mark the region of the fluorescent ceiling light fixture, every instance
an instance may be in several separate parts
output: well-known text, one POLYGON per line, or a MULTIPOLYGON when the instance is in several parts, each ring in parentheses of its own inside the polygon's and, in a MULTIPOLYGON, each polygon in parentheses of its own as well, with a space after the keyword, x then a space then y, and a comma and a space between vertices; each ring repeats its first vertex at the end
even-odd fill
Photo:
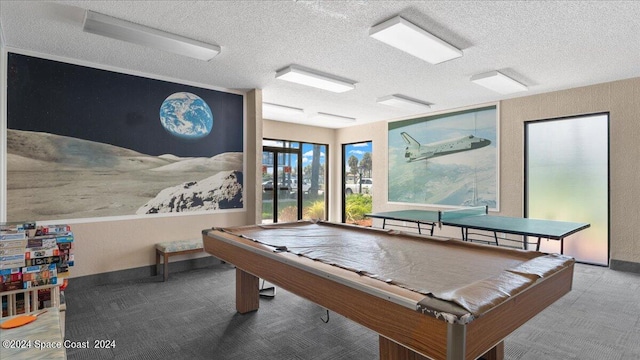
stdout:
POLYGON ((83 27, 84 32, 95 34, 161 50, 206 61, 210 60, 222 51, 219 46, 208 44, 184 37, 116 18, 87 10, 85 16, 83 27))
POLYGON ((299 108, 292 107, 276 104, 263 102, 263 112, 269 111, 268 112, 287 114, 292 115, 304 115, 304 110, 299 108))
POLYGON ((262 106, 263 114, 263 118, 274 120, 293 121, 303 120, 307 118, 306 117, 303 109, 292 107, 276 104, 263 102, 262 106))
POLYGON ((395 94, 382 97, 377 99, 377 103, 398 108, 414 111, 418 111, 430 109, 430 104, 398 94, 395 94))
POLYGON ((470 80, 475 83, 496 92, 503 94, 509 94, 518 92, 527 91, 528 87, 521 83, 497 71, 492 71, 485 73, 479 74, 472 76, 470 80))
POLYGON ((370 36, 385 43, 426 61, 432 64, 436 64, 456 58, 461 57, 463 52, 446 42, 399 16, 397 16, 371 28, 369 32, 370 36))
POLYGON ((276 78, 296 83, 334 92, 339 93, 355 89, 355 82, 330 75, 313 70, 292 65, 280 70, 276 74, 276 78))
POLYGON ((333 121, 348 122, 355 122, 357 118, 348 117, 337 115, 327 113, 319 112, 318 111, 316 118, 316 119, 333 121))

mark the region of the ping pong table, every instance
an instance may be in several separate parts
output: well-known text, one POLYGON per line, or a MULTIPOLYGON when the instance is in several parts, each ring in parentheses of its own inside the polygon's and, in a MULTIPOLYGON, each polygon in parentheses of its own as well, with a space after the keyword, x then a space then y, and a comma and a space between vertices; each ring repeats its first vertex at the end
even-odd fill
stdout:
MULTIPOLYGON (((366 214, 365 216, 372 218, 378 218, 383 220, 382 229, 386 227, 388 220, 413 223, 417 225, 418 232, 422 234, 423 226, 426 225, 432 236, 436 225, 440 226, 444 225, 461 228, 462 240, 467 241, 478 240, 470 238, 469 229, 493 232, 494 244, 499 245, 497 240, 505 238, 497 237, 499 233, 530 237, 537 237, 536 251, 539 251, 542 239, 560 240, 560 253, 563 254, 564 248, 564 239, 568 236, 590 227, 589 223, 569 222, 563 221, 488 215, 488 206, 471 207, 449 210, 405 210, 382 212, 366 214)), ((528 250, 528 241, 523 239, 523 248, 528 250)), ((511 241, 517 241, 512 239, 504 239, 511 241)), ((489 241, 479 240, 484 242, 489 241)))

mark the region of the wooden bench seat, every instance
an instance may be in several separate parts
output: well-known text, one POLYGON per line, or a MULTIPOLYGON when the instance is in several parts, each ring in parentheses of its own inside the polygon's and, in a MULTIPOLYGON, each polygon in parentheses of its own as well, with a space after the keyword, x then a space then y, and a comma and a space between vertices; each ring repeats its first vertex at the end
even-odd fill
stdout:
POLYGON ((170 241, 156 244, 156 275, 158 267, 160 264, 160 258, 163 257, 163 281, 167 281, 168 277, 168 271, 169 257, 171 256, 188 254, 202 252, 204 251, 202 239, 170 241))

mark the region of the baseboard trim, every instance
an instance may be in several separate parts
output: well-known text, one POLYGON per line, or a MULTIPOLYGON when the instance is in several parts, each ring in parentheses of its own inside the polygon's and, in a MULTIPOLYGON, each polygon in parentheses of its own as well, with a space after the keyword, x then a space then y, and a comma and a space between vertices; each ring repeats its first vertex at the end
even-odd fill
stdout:
MULTIPOLYGON (((162 263, 158 267, 158 275, 155 275, 155 269, 156 265, 152 265, 103 273, 70 278, 69 284, 75 289, 117 283, 125 281, 147 280, 152 277, 156 278, 161 282, 163 281, 162 270, 162 263)), ((169 264, 169 278, 172 273, 202 268, 208 267, 221 264, 220 260, 211 256, 171 262, 169 264)))
POLYGON ((610 262, 610 269, 614 270, 627 272, 636 273, 640 274, 640 263, 611 259, 610 262))

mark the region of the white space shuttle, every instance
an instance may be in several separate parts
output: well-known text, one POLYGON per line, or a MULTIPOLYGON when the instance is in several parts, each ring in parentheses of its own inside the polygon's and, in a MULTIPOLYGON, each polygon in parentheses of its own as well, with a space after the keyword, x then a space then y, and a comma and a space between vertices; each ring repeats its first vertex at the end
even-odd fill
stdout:
POLYGON ((490 140, 470 135, 431 143, 422 145, 407 133, 402 131, 401 135, 404 141, 407 145, 404 156, 408 163, 409 162, 437 157, 465 151, 473 150, 487 146, 492 143, 490 140))

